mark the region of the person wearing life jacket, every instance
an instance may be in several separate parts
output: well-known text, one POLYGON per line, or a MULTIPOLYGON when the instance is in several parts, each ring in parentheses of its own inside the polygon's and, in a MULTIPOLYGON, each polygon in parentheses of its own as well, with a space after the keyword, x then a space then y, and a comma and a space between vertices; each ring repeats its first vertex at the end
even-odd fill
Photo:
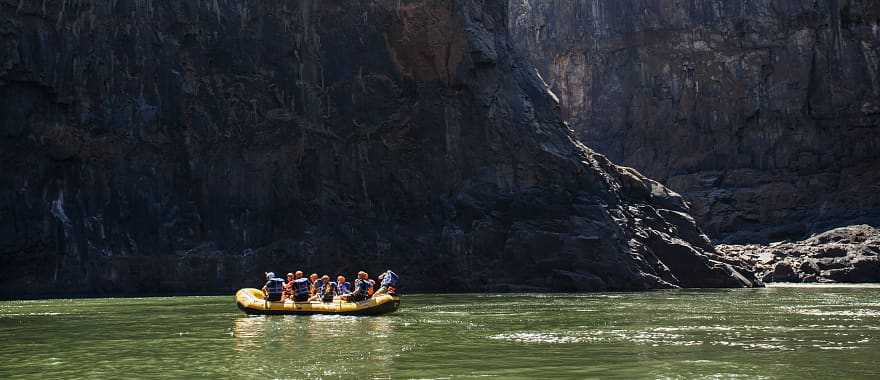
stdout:
POLYGON ((316 283, 319 277, 317 273, 312 273, 309 277, 309 291, 310 297, 316 295, 318 289, 316 285, 318 285, 316 283))
POLYGON ((364 300, 368 298, 369 284, 368 279, 369 281, 368 275, 365 271, 358 272, 358 277, 354 284, 354 288, 353 292, 343 296, 343 300, 354 302, 359 302, 364 300))
POLYGON ((345 277, 341 275, 338 275, 336 283, 337 286, 336 293, 340 296, 351 292, 351 283, 346 281, 345 277))
POLYGON ((328 275, 324 275, 321 279, 322 285, 319 291, 319 297, 321 301, 326 302, 333 302, 335 296, 337 295, 336 290, 337 287, 335 282, 330 281, 330 277, 328 275))
POLYGON ((392 270, 388 270, 377 277, 381 282, 380 287, 374 294, 374 296, 382 294, 396 295, 397 291, 399 287, 399 277, 392 270))
MULTIPOLYGON (((321 301, 322 292, 325 282, 323 277, 319 278, 317 274, 313 274, 310 278, 311 285, 310 286, 310 295, 309 302, 316 301, 321 301), (316 280, 311 280, 313 275, 316 280)), ((328 278, 329 282, 329 276, 323 276, 328 278)))
POLYGON ((293 300, 296 302, 307 302, 309 298, 309 280, 303 277, 302 278, 303 274, 300 270, 295 273, 295 278, 293 282, 292 288, 293 294, 293 300))
POLYGON ((293 283, 295 279, 295 275, 292 273, 287 273, 286 278, 286 282, 284 283, 283 294, 282 299, 286 300, 287 299, 293 299, 293 283))
POLYGON ((368 288, 367 293, 368 297, 372 297, 373 293, 374 295, 375 289, 376 281, 372 279, 368 279, 367 281, 369 285, 368 288))
POLYGON ((267 301, 277 302, 282 300, 283 294, 284 281, 280 278, 276 278, 273 272, 268 272, 265 274, 267 282, 263 287, 262 291, 264 295, 264 299, 267 301))

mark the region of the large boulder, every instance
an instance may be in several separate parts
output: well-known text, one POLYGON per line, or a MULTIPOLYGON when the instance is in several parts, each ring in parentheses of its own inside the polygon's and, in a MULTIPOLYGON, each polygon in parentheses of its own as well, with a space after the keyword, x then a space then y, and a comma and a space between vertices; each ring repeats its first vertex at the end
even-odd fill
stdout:
MULTIPOLYGON (((792 266, 790 262, 786 261, 781 261, 776 263, 773 269, 771 278, 773 282, 799 282, 800 278, 792 266)), ((765 282, 767 279, 765 276, 765 282)))

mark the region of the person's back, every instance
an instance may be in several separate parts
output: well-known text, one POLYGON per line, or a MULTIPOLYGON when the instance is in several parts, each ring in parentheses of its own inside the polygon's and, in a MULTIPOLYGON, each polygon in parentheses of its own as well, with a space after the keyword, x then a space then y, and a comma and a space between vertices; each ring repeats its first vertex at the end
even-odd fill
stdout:
POLYGON ((267 301, 277 302, 282 300, 284 291, 284 279, 274 277, 274 273, 270 272, 266 274, 267 280, 266 284, 262 288, 264 296, 267 301))
POLYGON ((308 301, 309 297, 309 291, 310 283, 308 279, 303 277, 296 279, 293 283, 293 298, 295 302, 304 302, 308 301))

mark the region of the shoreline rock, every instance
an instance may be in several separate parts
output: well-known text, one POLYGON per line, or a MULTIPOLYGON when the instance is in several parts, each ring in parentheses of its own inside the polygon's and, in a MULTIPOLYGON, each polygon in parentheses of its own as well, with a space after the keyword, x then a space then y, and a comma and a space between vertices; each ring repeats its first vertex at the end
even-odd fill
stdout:
POLYGON ((867 283, 880 282, 880 230, 868 225, 855 225, 833 229, 798 242, 779 242, 766 245, 719 245, 715 247, 721 255, 734 260, 738 260, 753 268, 755 272, 764 282, 845 283, 867 283))

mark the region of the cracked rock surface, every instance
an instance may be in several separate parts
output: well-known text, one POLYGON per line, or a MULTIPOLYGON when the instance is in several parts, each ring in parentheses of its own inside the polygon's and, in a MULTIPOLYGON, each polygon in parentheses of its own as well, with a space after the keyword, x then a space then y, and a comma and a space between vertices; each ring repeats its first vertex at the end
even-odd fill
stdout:
POLYGON ((631 169, 620 167, 577 142, 559 115, 559 107, 531 65, 512 54, 506 3, 469 0, 366 1, 81 2, 0 0, 0 221, 0 297, 59 295, 217 293, 261 284, 263 270, 351 274, 362 268, 374 274, 389 267, 402 275, 406 291, 629 290, 676 287, 738 287, 760 285, 749 271, 723 261, 697 226, 681 196, 631 169))

